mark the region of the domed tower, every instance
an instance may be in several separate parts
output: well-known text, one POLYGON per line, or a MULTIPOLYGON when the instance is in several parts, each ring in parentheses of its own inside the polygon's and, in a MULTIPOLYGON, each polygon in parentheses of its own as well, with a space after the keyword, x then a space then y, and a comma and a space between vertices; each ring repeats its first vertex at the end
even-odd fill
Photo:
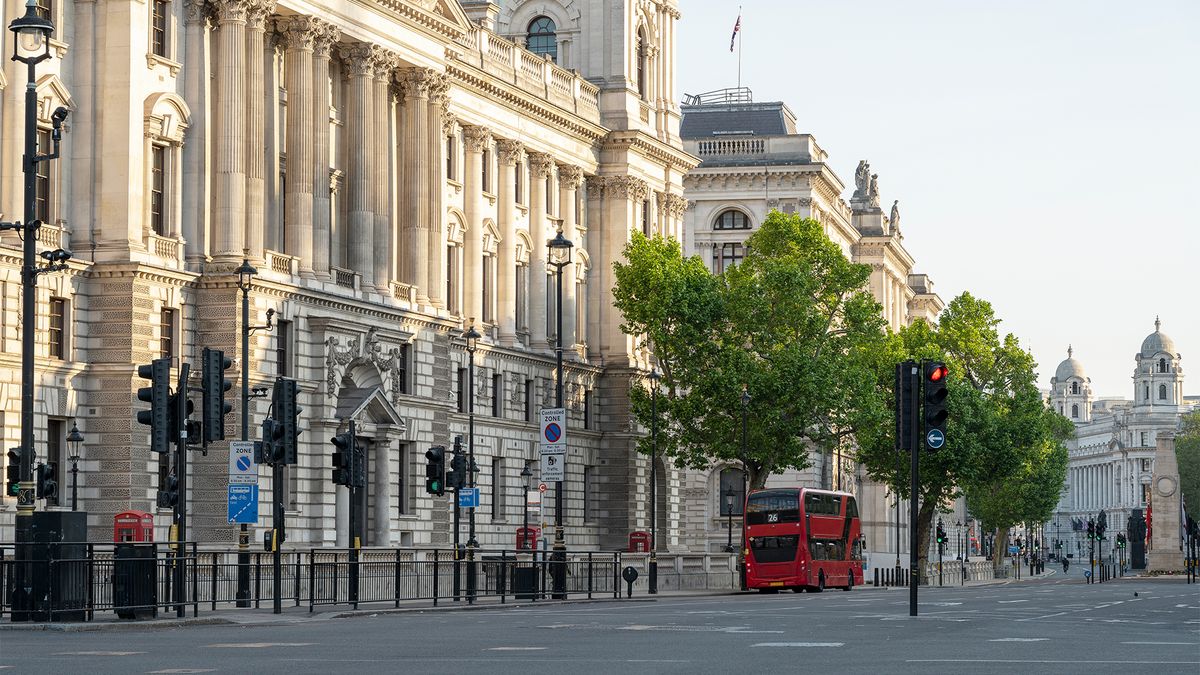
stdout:
POLYGON ((1160 330, 1161 322, 1156 316, 1155 331, 1143 340, 1139 353, 1135 356, 1136 364, 1134 376, 1134 396, 1135 406, 1178 411, 1183 401, 1183 372, 1180 364, 1181 358, 1175 347, 1173 340, 1160 330))
POLYGON ((1090 382, 1080 362, 1073 358, 1073 348, 1068 346, 1068 357, 1058 365, 1055 375, 1051 380, 1051 392, 1050 401, 1052 408, 1072 421, 1079 424, 1091 421, 1092 392, 1090 382))

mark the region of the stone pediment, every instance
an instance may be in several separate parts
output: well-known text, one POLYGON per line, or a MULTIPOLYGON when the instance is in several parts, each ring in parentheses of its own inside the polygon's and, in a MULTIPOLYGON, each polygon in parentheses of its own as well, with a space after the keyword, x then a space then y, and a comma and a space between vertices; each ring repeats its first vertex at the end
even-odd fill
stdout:
POLYGON ((335 417, 340 420, 352 419, 399 428, 403 434, 406 430, 406 424, 379 387, 359 387, 345 386, 339 389, 335 417))
POLYGON ((470 21, 458 2, 454 0, 380 0, 381 5, 424 27, 449 38, 454 39, 466 34, 472 29, 470 21))

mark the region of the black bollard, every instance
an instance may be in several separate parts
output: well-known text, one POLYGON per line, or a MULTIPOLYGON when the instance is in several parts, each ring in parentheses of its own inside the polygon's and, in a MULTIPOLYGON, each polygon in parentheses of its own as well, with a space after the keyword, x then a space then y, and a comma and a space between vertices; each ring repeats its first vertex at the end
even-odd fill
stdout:
POLYGON ((626 566, 622 572, 622 578, 627 582, 627 598, 631 598, 633 584, 638 577, 638 573, 636 569, 631 566, 626 566))

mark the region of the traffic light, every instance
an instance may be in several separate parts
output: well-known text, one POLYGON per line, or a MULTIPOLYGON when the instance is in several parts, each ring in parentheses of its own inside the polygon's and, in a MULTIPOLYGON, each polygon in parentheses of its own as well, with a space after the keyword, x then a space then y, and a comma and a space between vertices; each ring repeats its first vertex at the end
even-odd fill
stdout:
POLYGON ((5 494, 11 496, 18 496, 20 489, 20 465, 21 453, 19 448, 11 448, 7 451, 6 482, 5 494))
POLYGON ((444 495, 445 487, 445 446, 432 446, 425 454, 427 460, 425 488, 428 494, 440 496, 444 495))
POLYGON ((191 399, 186 397, 186 392, 179 391, 169 396, 169 406, 168 443, 174 443, 182 431, 184 442, 191 444, 197 444, 201 442, 200 424, 189 419, 194 411, 194 404, 191 399), (181 396, 185 397, 181 400, 184 407, 180 408, 181 396))
POLYGON ((301 410, 297 405, 297 385, 296 380, 281 378, 275 381, 273 392, 273 415, 277 422, 279 444, 275 449, 277 454, 276 464, 280 463, 289 465, 297 463, 297 441, 299 432, 297 428, 297 417, 301 410))
POLYGON ((174 473, 171 473, 166 476, 157 494, 157 505, 161 508, 174 508, 178 503, 179 492, 178 485, 178 480, 174 473))
POLYGON ((467 480, 467 458, 461 447, 461 443, 456 439, 451 461, 451 471, 446 474, 446 486, 453 489, 460 489, 466 486, 467 480))
POLYGON ((170 358, 155 359, 151 364, 138 365, 138 377, 151 380, 151 386, 138 388, 138 400, 152 404, 150 410, 137 411, 136 418, 139 423, 150 426, 151 430, 150 450, 157 453, 165 453, 169 451, 170 435, 169 431, 171 414, 170 409, 170 358))
POLYGON ((896 441, 895 446, 898 451, 911 450, 911 439, 914 410, 917 403, 915 392, 916 384, 914 374, 916 363, 910 360, 896 365, 894 390, 895 394, 895 425, 896 441))
POLYGON ((45 499, 49 501, 57 502, 57 492, 58 488, 57 477, 57 463, 52 462, 37 465, 36 486, 36 497, 39 499, 45 499))
POLYGON ((1096 531, 1095 524, 1093 519, 1089 518, 1087 525, 1087 539, 1091 540, 1095 539, 1096 531))
POLYGON ((944 544, 947 540, 947 536, 942 524, 939 522, 936 529, 936 540, 939 545, 944 544))
POLYGON ((232 384, 225 376, 225 371, 232 366, 232 359, 225 357, 222 350, 204 348, 202 356, 202 383, 203 397, 202 404, 203 436, 205 443, 225 439, 224 416, 232 410, 232 403, 225 403, 224 394, 232 388, 232 384))
POLYGON ((333 472, 332 477, 334 484, 350 486, 352 481, 352 467, 354 448, 353 436, 348 431, 332 436, 331 441, 336 448, 332 456, 333 472))
POLYGON ((948 370, 944 363, 937 361, 924 361, 923 366, 923 415, 925 426, 925 447, 930 450, 940 450, 944 445, 946 440, 945 427, 948 414, 946 407, 948 370))
POLYGON ((283 451, 282 426, 274 417, 269 417, 262 422, 261 457, 264 463, 274 465, 278 464, 282 458, 283 451))

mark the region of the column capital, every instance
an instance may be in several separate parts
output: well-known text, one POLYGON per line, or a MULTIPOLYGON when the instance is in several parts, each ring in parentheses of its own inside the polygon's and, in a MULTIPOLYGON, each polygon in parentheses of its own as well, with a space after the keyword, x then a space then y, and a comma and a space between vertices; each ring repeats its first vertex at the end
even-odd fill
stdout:
POLYGON ((429 97, 434 83, 434 77, 437 73, 431 69, 414 67, 396 71, 395 75, 397 83, 400 87, 406 100, 424 99, 429 97))
POLYGON ((372 44, 371 47, 371 57, 373 61, 374 76, 377 80, 388 81, 399 63, 399 55, 380 46, 372 44))
POLYGON ((558 177, 560 189, 576 189, 582 184, 584 176, 582 168, 577 166, 560 164, 558 166, 558 177))
POLYGON ((200 23, 215 18, 216 10, 216 3, 211 3, 207 0, 185 0, 184 4, 185 16, 185 23, 189 24, 200 23))
POLYGON ((296 50, 313 51, 316 43, 322 32, 323 28, 318 20, 312 17, 299 15, 276 17, 273 22, 274 30, 279 36, 284 47, 289 51, 296 50))
POLYGON ((341 36, 340 30, 333 25, 318 19, 313 19, 317 26, 317 30, 314 39, 314 56, 318 58, 326 59, 330 56, 333 46, 337 43, 341 36))
POLYGON ((275 7, 275 0, 251 0, 247 15, 247 25, 250 30, 265 30, 266 21, 274 11, 275 7))
POLYGON ((211 0, 210 5, 215 13, 217 18, 220 23, 246 23, 252 6, 251 0, 211 0))
POLYGON ((444 137, 454 134, 455 130, 458 125, 458 119, 456 115, 452 113, 444 113, 442 119, 442 129, 444 137))
POLYGON ((499 159, 501 163, 511 166, 514 166, 521 158, 524 152, 524 145, 518 141, 506 139, 495 139, 499 159))
POLYGON ((609 176, 604 184, 608 196, 618 199, 626 199, 637 202, 645 200, 648 195, 649 187, 645 180, 632 176, 609 176))
POLYGON ((357 42, 339 45, 338 54, 347 71, 347 75, 373 77, 374 60, 372 56, 372 46, 368 43, 357 42))
POLYGON ((534 179, 544 179, 550 175, 555 164, 553 156, 547 153, 535 152, 529 152, 528 155, 531 172, 534 179))
POLYGON ((486 127, 473 125, 463 125, 463 130, 466 147, 469 152, 482 152, 490 144, 492 137, 490 130, 486 127))

